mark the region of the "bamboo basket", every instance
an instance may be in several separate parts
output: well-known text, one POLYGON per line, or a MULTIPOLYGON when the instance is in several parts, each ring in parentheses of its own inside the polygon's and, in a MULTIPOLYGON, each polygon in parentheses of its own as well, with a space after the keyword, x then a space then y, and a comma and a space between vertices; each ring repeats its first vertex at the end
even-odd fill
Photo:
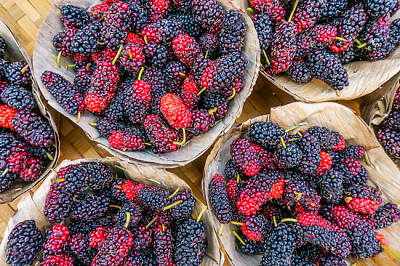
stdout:
MULTIPOLYGON (((76 123, 76 117, 67 113, 51 95, 40 81, 40 77, 43 72, 47 70, 61 74, 69 80, 73 81, 74 75, 72 70, 65 69, 64 67, 58 68, 56 63, 57 53, 52 44, 52 37, 62 30, 62 24, 56 11, 65 5, 71 4, 85 8, 97 4, 99 0, 92 1, 88 0, 79 1, 77 0, 57 0, 52 7, 48 16, 40 28, 34 51, 34 76, 38 79, 40 88, 46 99, 52 107, 62 114, 70 119, 85 131, 89 138, 102 148, 124 160, 128 160, 134 163, 145 164, 150 166, 167 168, 182 166, 194 160, 203 154, 214 142, 219 136, 227 131, 233 124, 236 118, 240 116, 245 101, 250 94, 258 76, 260 61, 258 50, 259 45, 256 32, 251 20, 247 15, 243 13, 246 23, 246 32, 245 45, 243 51, 248 61, 248 65, 245 70, 244 79, 244 89, 229 103, 229 111, 226 117, 207 133, 193 138, 189 143, 177 151, 163 154, 155 154, 149 151, 124 152, 111 147, 106 139, 100 135, 95 127, 88 125, 97 121, 97 117, 86 111, 78 123, 76 123)), ((219 0, 222 5, 227 9, 233 9, 233 4, 227 0, 219 0)), ((72 63, 71 57, 61 58, 60 65, 64 66, 72 63)))
MULTIPOLYGON (((60 145, 58 133, 56 125, 50 113, 47 109, 47 106, 43 102, 41 96, 40 91, 36 82, 33 77, 32 84, 32 92, 37 104, 41 114, 47 120, 54 132, 55 140, 56 152, 54 158, 46 165, 44 170, 42 174, 38 179, 33 182, 27 183, 20 179, 16 180, 12 188, 0 194, 0 203, 7 203, 12 201, 27 191, 33 188, 37 184, 43 180, 44 178, 56 164, 59 157, 60 145)), ((8 46, 7 47, 6 55, 5 59, 11 61, 25 60, 29 65, 32 70, 32 62, 31 58, 29 54, 11 31, 4 22, 0 21, 0 34, 5 40, 8 46)))
MULTIPOLYGON (((71 165, 88 162, 98 162, 103 163, 114 169, 114 172, 124 172, 126 177, 138 182, 162 187, 172 192, 179 188, 192 191, 190 187, 176 175, 167 171, 146 166, 141 166, 118 160, 117 158, 107 158, 105 159, 82 159, 73 161, 65 160, 57 167, 57 172, 60 168, 71 165)), ((52 172, 44 181, 43 183, 33 195, 25 195, 18 205, 18 209, 8 223, 0 247, 0 265, 6 265, 6 253, 8 236, 16 224, 27 219, 32 219, 36 221, 37 225, 42 232, 46 228, 50 227, 51 225, 43 213, 46 198, 51 185, 56 178, 56 174, 52 172)), ((223 265, 224 257, 222 252, 218 244, 218 241, 211 225, 211 215, 210 211, 206 210, 200 219, 205 223, 206 227, 207 242, 208 244, 202 265, 207 266, 212 266, 223 265)), ((196 218, 205 205, 200 200, 196 198, 196 206, 193 214, 196 218)))
MULTIPOLYGON (((225 164, 230 158, 230 147, 231 143, 240 137, 244 137, 249 128, 252 123, 264 121, 270 121, 279 125, 284 128, 289 128, 303 122, 308 124, 299 128, 302 131, 311 126, 324 126, 342 134, 348 144, 365 146, 371 163, 371 167, 362 162, 369 172, 369 178, 368 185, 377 186, 383 191, 383 203, 389 202, 400 203, 400 172, 384 151, 375 137, 372 131, 362 119, 355 115, 351 109, 335 103, 320 103, 316 104, 298 103, 294 103, 271 109, 271 114, 254 118, 247 121, 245 123, 236 125, 216 143, 213 149, 207 159, 204 171, 204 178, 202 183, 203 191, 207 206, 211 206, 209 200, 209 193, 208 188, 214 174, 219 174, 224 175, 224 168, 225 164)), ((230 232, 238 228, 230 224, 223 227, 222 236, 219 236, 219 240, 226 252, 228 259, 232 265, 258 265, 261 260, 261 256, 251 255, 247 255, 235 249, 235 236, 230 232)), ((351 257, 346 260, 350 263, 357 263, 357 266, 362 265, 399 265, 400 261, 386 251, 373 258, 367 259, 356 259, 351 257)), ((398 254, 400 253, 400 222, 389 227, 379 231, 385 235, 388 241, 388 247, 398 254)), ((221 226, 213 214, 212 221, 214 231, 218 232, 221 226)))
MULTIPOLYGON (((396 75, 400 74, 400 49, 396 49, 389 57, 384 60, 373 62, 366 61, 354 62, 345 65, 349 76, 349 85, 342 90, 339 97, 336 95, 336 91, 331 88, 325 83, 318 79, 314 78, 308 83, 302 84, 293 81, 285 74, 280 74, 274 77, 267 74, 261 66, 261 74, 274 84, 277 87, 294 97, 297 101, 310 102, 322 102, 344 100, 350 100, 362 97, 371 93, 380 87, 391 78, 396 75)), ((243 10, 250 8, 249 0, 243 0, 241 6, 243 10)), ((392 19, 393 20, 400 17, 399 11, 392 19)), ((248 14, 251 18, 253 15, 247 11, 248 14)))

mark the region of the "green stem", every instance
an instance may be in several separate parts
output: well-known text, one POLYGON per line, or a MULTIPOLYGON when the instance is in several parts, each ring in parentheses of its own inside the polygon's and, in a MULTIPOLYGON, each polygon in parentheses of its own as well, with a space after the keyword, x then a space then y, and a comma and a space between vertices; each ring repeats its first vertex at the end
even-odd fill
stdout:
POLYGON ((246 246, 246 244, 237 233, 236 231, 232 231, 233 233, 236 237, 242 244, 242 245, 246 246))
POLYGON ((305 122, 301 122, 303 123, 299 123, 298 125, 292 127, 285 130, 286 133, 298 128, 301 126, 307 125, 307 123, 305 122))
POLYGON ((297 8, 299 1, 300 0, 296 0, 296 1, 294 5, 293 9, 289 17, 288 22, 291 22, 291 20, 297 8))
POLYGON ((7 167, 2 174, 2 176, 4 176, 8 173, 9 169, 7 167))
POLYGON ((247 8, 247 12, 248 11, 253 14, 255 14, 255 11, 251 8, 247 8))
POLYGON ((234 98, 236 94, 236 90, 234 86, 233 90, 233 94, 229 97, 226 99, 229 101, 234 98))
POLYGON ((201 94, 202 93, 208 88, 204 87, 198 92, 198 94, 196 95, 200 96, 201 94))
POLYGON ((142 75, 144 71, 144 67, 142 67, 140 71, 138 76, 138 80, 141 80, 142 75))
POLYGON ((244 223, 239 222, 231 221, 232 224, 240 226, 244 225, 244 223))
POLYGON ((53 156, 51 154, 47 152, 46 151, 46 155, 52 162, 54 160, 53 156))
POLYGON ((158 217, 157 216, 155 217, 146 225, 146 230, 158 217))
POLYGON ((393 250, 388 249, 386 246, 382 245, 381 246, 381 247, 393 255, 397 258, 400 259, 400 256, 392 251, 393 250))
POLYGON ((111 207, 116 208, 120 210, 122 208, 120 206, 116 205, 108 205, 111 207))
POLYGON ((185 128, 181 129, 183 130, 183 138, 182 142, 173 142, 173 144, 182 146, 186 141, 186 132, 185 128))
POLYGON ((89 125, 93 126, 97 126, 97 123, 89 123, 89 125))
POLYGON ((198 223, 200 220, 205 211, 206 211, 207 207, 206 205, 201 211, 196 221, 198 223))
POLYGON ((123 45, 120 45, 120 46, 116 55, 112 62, 112 66, 113 64, 114 66, 117 61, 122 51, 123 47, 123 45))
POLYGON ((267 55, 265 51, 266 50, 262 50, 263 53, 266 60, 268 66, 270 66, 271 65, 267 55))
POLYGON ((285 218, 281 220, 281 223, 288 222, 298 222, 298 220, 293 218, 285 218))
POLYGON ((178 201, 173 203, 163 208, 165 209, 162 210, 167 210, 173 207, 182 203, 183 201, 184 200, 180 200, 178 201))
POLYGON ((220 229, 218 233, 218 236, 221 236, 222 234, 223 226, 225 225, 222 224, 220 229))
POLYGON ((339 37, 334 38, 341 41, 347 42, 347 40, 343 38, 339 37))
POLYGON ((280 137, 281 142, 284 148, 285 149, 286 149, 286 145, 282 137, 280 137))
POLYGON ((169 196, 170 200, 172 198, 179 192, 180 188, 178 187, 174 192, 174 193, 169 196))
POLYGON ((274 226, 277 227, 278 225, 276 219, 276 218, 274 215, 273 218, 274 226))
POLYGON ((371 163, 367 154, 367 151, 365 151, 365 156, 364 154, 365 160, 368 166, 371 166, 371 163))
POLYGON ((126 223, 125 221, 124 227, 127 228, 130 222, 130 216, 131 218, 130 212, 126 212, 126 217, 127 215, 126 223))

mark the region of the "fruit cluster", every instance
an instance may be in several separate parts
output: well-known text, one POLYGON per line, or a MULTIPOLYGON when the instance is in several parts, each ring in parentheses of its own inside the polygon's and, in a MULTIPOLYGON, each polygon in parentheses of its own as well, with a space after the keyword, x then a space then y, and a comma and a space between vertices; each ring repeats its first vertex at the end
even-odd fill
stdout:
POLYGON ((343 136, 324 127, 313 126, 303 132, 291 133, 301 125, 286 130, 275 124, 264 122, 252 123, 246 135, 249 138, 238 138, 230 144, 231 159, 226 162, 224 173, 214 175, 209 186, 209 199, 211 207, 220 224, 232 224, 241 228, 233 232, 238 240, 238 249, 245 254, 263 254, 261 265, 346 265, 345 258, 350 255, 360 258, 367 258, 375 256, 387 248, 385 237, 376 231, 400 220, 400 210, 397 205, 390 203, 382 204, 382 193, 380 189, 367 185, 368 171, 358 160, 364 158, 369 163, 365 148, 351 145, 347 147, 343 136))
POLYGON ((176 151, 192 137, 207 132, 220 120, 226 116, 229 103, 243 88, 243 77, 247 61, 241 50, 244 45, 245 31, 245 21, 239 10, 226 11, 217 0, 175 1, 164 0, 144 1, 119 0, 113 1, 104 1, 87 11, 75 6, 69 5, 62 7, 60 11, 64 29, 53 38, 54 47, 59 54, 58 63, 61 56, 72 56, 75 64, 66 66, 74 70, 75 78, 73 84, 57 73, 47 71, 42 74, 41 79, 46 88, 64 109, 71 114, 80 116, 86 109, 100 118, 93 124, 113 148, 125 151, 145 150, 147 145, 155 153, 176 151))
POLYGON ((55 181, 51 186, 45 202, 44 214, 53 225, 43 238, 40 231, 32 220, 19 223, 12 231, 8 239, 7 262, 12 265, 32 265, 36 259, 40 260, 39 266, 63 265, 67 266, 80 265, 86 266, 115 265, 201 265, 206 247, 206 237, 205 224, 200 220, 205 207, 196 220, 191 217, 197 201, 190 191, 178 189, 171 194, 168 190, 158 187, 139 183, 122 177, 123 173, 117 172, 118 178, 114 177, 114 173, 107 165, 100 163, 82 163, 77 165, 69 165, 59 170, 55 181))
POLYGON ((383 121, 380 125, 380 128, 377 134, 377 138, 387 153, 394 158, 399 159, 400 157, 400 128, 399 124, 400 116, 400 88, 398 88, 395 95, 393 102, 392 109, 390 113, 383 121))
POLYGON ((15 182, 30 182, 39 178, 46 164, 53 160, 56 152, 54 132, 46 119, 42 117, 32 92, 31 72, 28 63, 24 61, 10 62, 5 59, 7 46, 6 42, 0 35, 0 141, 0 193, 12 187, 15 182))
POLYGON ((373 61, 385 59, 400 43, 400 19, 391 21, 392 16, 400 9, 400 2, 396 0, 365 0, 361 1, 335 0, 250 0, 250 11, 254 13, 253 19, 260 43, 263 63, 266 73, 270 75, 286 72, 293 81, 300 83, 307 83, 314 77, 326 83, 338 93, 349 85, 347 71, 343 65, 352 61, 368 60, 373 61))

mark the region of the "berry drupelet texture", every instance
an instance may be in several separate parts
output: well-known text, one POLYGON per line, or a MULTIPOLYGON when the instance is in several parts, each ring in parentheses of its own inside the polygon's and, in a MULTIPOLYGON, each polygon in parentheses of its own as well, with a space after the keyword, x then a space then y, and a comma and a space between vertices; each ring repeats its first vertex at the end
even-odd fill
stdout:
POLYGON ((211 206, 219 222, 223 224, 227 224, 232 220, 233 216, 232 208, 227 191, 227 187, 225 179, 221 175, 217 174, 213 176, 213 178, 209 186, 209 197, 211 206))
POLYGON ((82 195, 74 196, 74 202, 71 211, 72 218, 77 220, 86 221, 92 221, 100 218, 104 216, 110 204, 110 199, 103 194, 99 196, 92 194, 82 195))
POLYGON ((310 70, 315 76, 316 78, 320 79, 326 83, 335 90, 339 91, 344 89, 344 87, 349 85, 348 79, 348 75, 347 71, 339 61, 338 57, 328 51, 322 50, 318 50, 308 56, 308 63, 310 70))
POLYGON ((374 214, 379 207, 382 202, 382 194, 381 190, 365 185, 356 185, 351 187, 346 190, 344 199, 348 208, 354 211, 366 214, 374 214))
POLYGON ((266 243, 265 248, 264 254, 261 261, 261 265, 265 266, 272 265, 291 265, 294 256, 296 236, 296 228, 292 224, 286 223, 281 223, 271 232, 270 237, 266 243))
POLYGON ((225 12, 226 12, 222 6, 218 1, 214 0, 197 0, 193 2, 192 14, 197 23, 201 25, 205 29, 213 33, 219 33, 223 25, 224 20, 225 16, 225 12))
POLYGON ((197 221, 190 218, 186 220, 179 226, 175 242, 174 253, 174 262, 179 265, 192 265, 197 266, 201 264, 205 253, 206 245, 206 232, 205 225, 202 221, 196 222, 197 221))
POLYGON ((92 266, 97 266, 110 264, 115 265, 120 265, 128 255, 129 252, 132 247, 133 243, 133 239, 132 234, 130 231, 123 227, 117 227, 119 226, 113 228, 109 231, 107 236, 104 241, 99 248, 98 252, 92 261, 92 266))
POLYGON ((261 158, 261 152, 263 148, 254 143, 247 139, 237 139, 231 144, 230 151, 233 160, 238 167, 248 176, 253 176, 261 170, 263 166, 263 162, 261 158))
POLYGON ((237 202, 237 206, 240 212, 246 215, 250 215, 258 211, 263 204, 272 199, 281 197, 284 191, 284 180, 282 176, 274 172, 263 171, 249 180, 246 185, 243 189, 240 195, 240 198, 237 202))
POLYGON ((112 133, 109 137, 109 144, 113 147, 119 150, 125 151, 129 151, 144 150, 146 146, 145 145, 144 143, 145 141, 143 137, 143 133, 139 128, 135 127, 132 127, 125 129, 122 131, 116 131, 112 133))
POLYGON ((42 74, 41 79, 42 83, 44 84, 46 88, 62 107, 65 110, 69 113, 75 115, 79 112, 83 113, 85 107, 84 96, 80 92, 78 87, 72 84, 67 80, 59 74, 47 71, 42 74))
POLYGON ((19 133, 28 143, 34 146, 38 146, 49 147, 55 144, 55 139, 53 131, 48 122, 39 115, 33 112, 27 110, 23 110, 14 116, 10 123, 10 128, 15 131, 19 133))
POLYGON ((7 259, 7 263, 11 265, 31 265, 35 261, 38 254, 41 250, 42 245, 43 241, 43 237, 34 220, 26 220, 19 223, 13 228, 8 237, 7 246, 8 250, 6 255, 7 259))
POLYGON ((256 122, 251 125, 248 133, 249 139, 265 148, 274 148, 281 143, 281 137, 284 141, 288 141, 288 137, 284 129, 279 126, 275 124, 264 122, 256 122))
POLYGON ((6 85, 0 95, 0 99, 9 106, 15 109, 20 111, 23 110, 31 110, 35 108, 36 104, 35 100, 31 91, 21 86, 17 85, 6 85))
POLYGON ((179 150, 180 146, 177 142, 179 141, 178 137, 175 131, 169 127, 163 119, 156 115, 148 115, 145 120, 143 124, 145 128, 146 133, 152 145, 152 150, 156 153, 174 151, 179 150))
POLYGON ((310 81, 313 77, 314 76, 310 69, 306 63, 303 59, 294 59, 292 63, 292 64, 288 70, 288 74, 290 78, 296 82, 301 83, 306 83, 310 81))
POLYGON ((294 22, 284 21, 277 25, 271 44, 270 51, 271 51, 269 61, 270 59, 270 67, 266 69, 267 73, 273 75, 283 72, 289 69, 296 54, 297 48, 296 36, 297 32, 297 27, 294 22))

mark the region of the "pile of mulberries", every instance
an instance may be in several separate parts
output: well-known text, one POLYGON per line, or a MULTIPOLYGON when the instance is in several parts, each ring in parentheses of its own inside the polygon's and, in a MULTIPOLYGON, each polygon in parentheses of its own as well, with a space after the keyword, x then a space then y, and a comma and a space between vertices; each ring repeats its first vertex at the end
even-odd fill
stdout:
POLYGON ((226 163, 223 173, 215 173, 208 187, 208 198, 212 211, 221 225, 221 234, 224 224, 232 224, 237 241, 238 251, 248 255, 255 254, 263 255, 260 265, 345 265, 344 260, 350 255, 360 258, 369 258, 377 255, 387 248, 386 238, 375 230, 387 227, 400 220, 400 208, 395 204, 383 201, 381 190, 366 184, 368 172, 361 162, 369 163, 366 149, 360 146, 348 145, 342 135, 325 127, 312 126, 301 132, 298 126, 286 130, 276 124, 265 122, 252 123, 247 132, 231 143, 231 156, 226 163))
POLYGON ((400 128, 398 124, 400 115, 400 87, 396 91, 391 111, 387 117, 383 121, 380 125, 377 133, 377 137, 382 146, 385 150, 387 154, 391 157, 395 159, 400 159, 400 128))
POLYGON ((87 10, 72 5, 62 6, 60 14, 64 29, 53 37, 53 46, 58 54, 57 63, 60 67, 60 57, 69 57, 74 61, 66 67, 76 75, 73 83, 57 73, 46 71, 42 73, 41 79, 42 83, 64 110, 79 118, 87 110, 98 117, 98 122, 93 124, 114 149, 125 151, 148 150, 158 154, 178 150, 194 136, 206 133, 227 115, 229 103, 243 88, 243 78, 248 59, 242 54, 245 38, 246 26, 243 14, 237 9, 226 10, 217 0, 185 1, 155 0, 136 1, 124 0, 113 1, 105 0, 87 10))
POLYGON ((326 83, 339 94, 348 84, 348 74, 343 65, 352 61, 368 60, 373 61, 385 59, 391 54, 400 43, 398 26, 400 19, 392 20, 399 8, 395 0, 382 1, 378 0, 353 1, 309 0, 296 1, 280 0, 250 0, 250 12, 254 13, 253 20, 260 42, 261 56, 266 73, 273 76, 284 72, 294 81, 300 83, 307 83, 314 77, 326 83))
POLYGON ((11 53, 8 53, 7 43, 0 37, 0 142, 0 193, 11 188, 17 183, 21 184, 37 180, 56 155, 55 137, 55 133, 47 118, 42 115, 32 91, 31 71, 27 62, 23 61, 12 62, 6 61, 11 59, 11 53))
POLYGON ((179 189, 169 191, 161 187, 136 182, 127 178, 119 168, 112 169, 104 163, 90 162, 67 166, 58 170, 56 178, 46 198, 44 213, 53 226, 46 226, 47 230, 37 226, 34 220, 27 220, 17 224, 8 237, 7 248, 7 262, 11 265, 39 265, 43 266, 58 265, 87 265, 201 265, 207 247, 206 226, 201 217, 206 208, 195 218, 194 213, 196 200, 190 191, 179 189))

